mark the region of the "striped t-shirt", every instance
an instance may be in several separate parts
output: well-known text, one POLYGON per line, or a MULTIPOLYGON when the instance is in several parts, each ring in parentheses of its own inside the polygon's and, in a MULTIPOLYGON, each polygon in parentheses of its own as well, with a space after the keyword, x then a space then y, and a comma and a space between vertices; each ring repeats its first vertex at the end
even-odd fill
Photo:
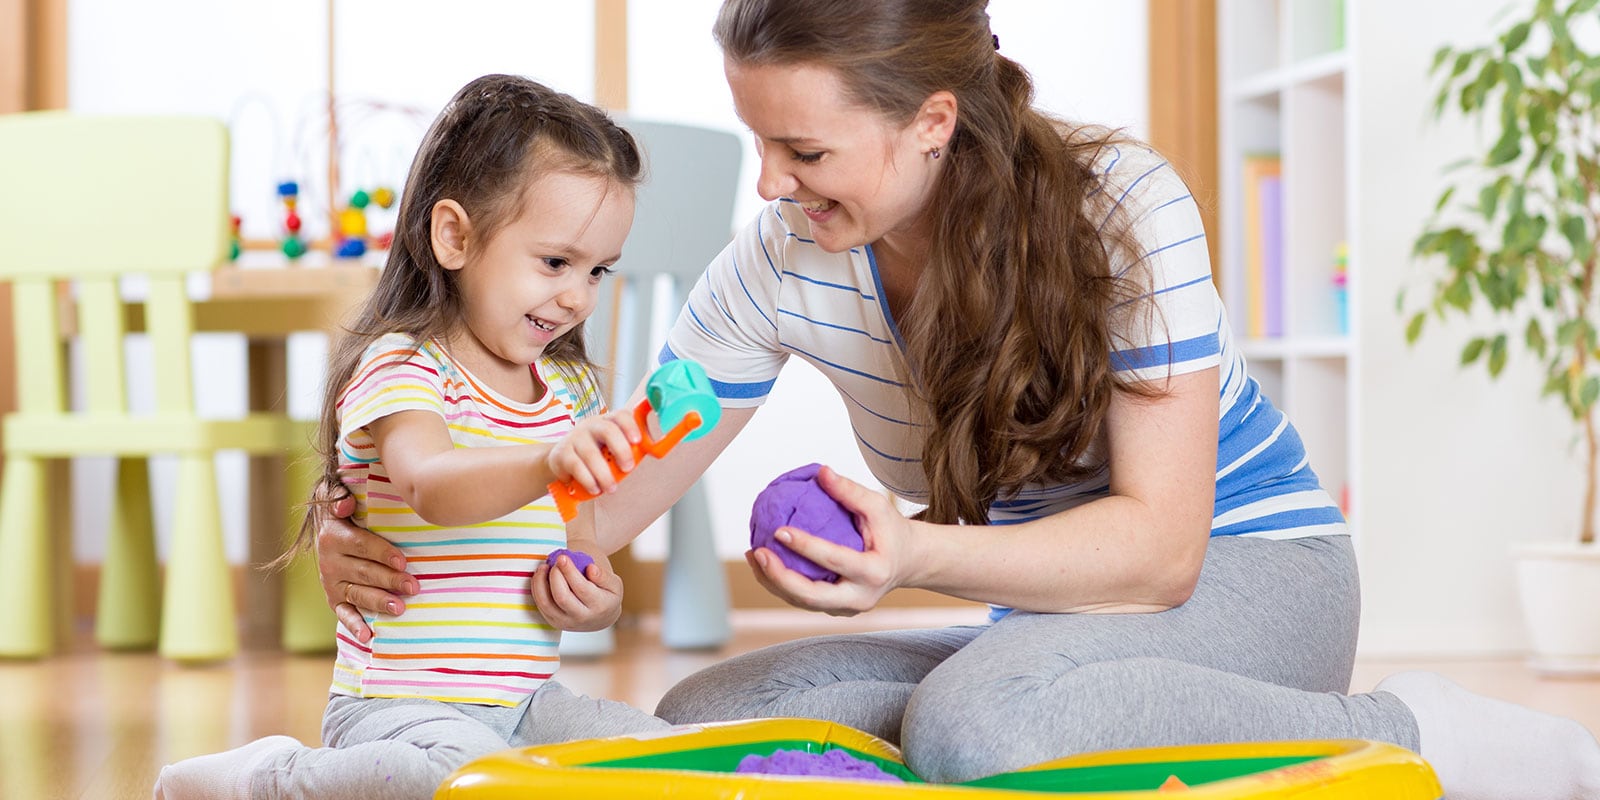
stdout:
POLYGON ((559 632, 537 614, 530 591, 530 575, 549 552, 566 544, 565 525, 548 495, 504 517, 464 527, 440 527, 421 519, 394 490, 365 425, 399 411, 422 410, 440 415, 456 447, 478 447, 551 442, 569 433, 576 418, 599 412, 600 398, 590 379, 571 380, 567 373, 542 359, 531 368, 549 391, 533 404, 510 401, 470 374, 433 340, 419 345, 410 337, 391 333, 369 346, 338 403, 341 478, 356 498, 354 522, 388 539, 402 551, 421 589, 402 616, 379 614, 366 617, 375 635, 364 645, 339 630, 332 693, 362 697, 418 697, 458 703, 514 706, 548 680, 557 669, 559 632))
MULTIPOLYGON (((847 408, 857 444, 874 476, 888 489, 909 501, 925 503, 929 496, 920 458, 924 433, 913 395, 899 377, 907 374, 900 334, 888 308, 871 246, 830 254, 813 243, 807 218, 787 197, 771 203, 724 249, 693 288, 659 358, 689 358, 703 364, 724 406, 753 407, 762 403, 791 353, 811 363, 830 380, 847 408)), ((1109 145, 1097 163, 1102 183, 1089 200, 1108 221, 1112 214, 1128 215, 1145 256, 1136 266, 1146 271, 1156 313, 1133 315, 1118 333, 1111 363, 1122 376, 1153 379, 1220 367, 1220 430, 1213 535, 1252 535, 1287 538, 1348 532, 1342 514, 1311 469, 1303 443, 1284 415, 1261 393, 1231 335, 1225 312, 1211 279, 1208 250, 1198 208, 1182 180, 1160 156, 1140 144, 1109 145)), ((990 508, 990 524, 1013 524, 1046 517, 1109 494, 1109 473, 1105 470, 1087 480, 1065 485, 1029 485, 999 498, 990 508)), ((951 324, 985 324, 980 319, 951 324)), ((1118 273, 1136 265, 1119 264, 1118 273)))

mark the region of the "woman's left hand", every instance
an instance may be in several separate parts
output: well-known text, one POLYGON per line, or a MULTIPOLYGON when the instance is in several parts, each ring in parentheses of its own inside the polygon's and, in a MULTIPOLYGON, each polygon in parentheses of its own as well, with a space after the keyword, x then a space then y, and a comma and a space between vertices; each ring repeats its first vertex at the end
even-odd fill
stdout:
POLYGON ((911 521, 898 511, 891 500, 823 466, 817 477, 820 487, 852 514, 865 543, 861 553, 792 527, 779 528, 775 538, 796 553, 839 575, 837 582, 814 581, 784 566, 776 554, 765 548, 747 551, 746 556, 758 581, 772 594, 799 608, 820 611, 836 616, 852 616, 872 609, 891 590, 901 585, 910 561, 911 521))

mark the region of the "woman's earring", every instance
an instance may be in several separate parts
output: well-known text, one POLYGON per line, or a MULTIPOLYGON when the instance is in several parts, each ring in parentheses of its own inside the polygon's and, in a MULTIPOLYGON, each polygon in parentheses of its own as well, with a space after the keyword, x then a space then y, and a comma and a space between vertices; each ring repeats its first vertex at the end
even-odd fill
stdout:
POLYGON ((942 155, 940 147, 933 147, 926 153, 931 159, 938 160, 942 155))

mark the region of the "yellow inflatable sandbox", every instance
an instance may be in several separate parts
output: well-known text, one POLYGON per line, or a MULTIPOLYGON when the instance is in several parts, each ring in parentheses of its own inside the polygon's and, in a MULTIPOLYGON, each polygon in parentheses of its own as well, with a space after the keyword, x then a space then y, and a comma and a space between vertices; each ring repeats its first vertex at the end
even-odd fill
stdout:
POLYGON ((1296 800, 1439 800, 1443 794, 1430 767, 1415 754, 1391 744, 1357 740, 1320 740, 1174 747, 1102 752, 1065 758, 962 784, 926 784, 905 768, 896 747, 850 727, 819 720, 767 719, 677 727, 657 734, 591 740, 505 751, 466 764, 442 784, 434 800, 598 800, 602 798, 701 798, 715 800, 1041 800, 1041 796, 1061 795, 1083 800, 1258 800, 1289 798, 1296 800), (820 753, 839 748, 905 779, 905 783, 734 773, 740 760, 750 754, 766 756, 780 749, 820 753))

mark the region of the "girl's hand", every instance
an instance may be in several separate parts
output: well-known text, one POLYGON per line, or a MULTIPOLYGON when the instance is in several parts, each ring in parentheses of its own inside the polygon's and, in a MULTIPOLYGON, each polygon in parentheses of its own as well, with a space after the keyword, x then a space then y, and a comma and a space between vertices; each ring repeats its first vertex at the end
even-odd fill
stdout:
POLYGON ((840 575, 837 582, 814 581, 784 566, 776 554, 763 547, 745 553, 757 580, 771 593, 794 606, 838 616, 851 616, 874 608, 884 595, 899 585, 908 571, 912 557, 909 534, 912 523, 887 498, 825 467, 818 472, 818 485, 852 514, 865 542, 862 552, 820 538, 793 527, 780 528, 775 537, 794 552, 840 575))
POLYGON ((370 641, 372 633, 361 612, 400 614, 406 609, 403 597, 415 595, 419 590, 416 579, 405 572, 406 561, 401 552, 385 539, 352 524, 349 519, 355 508, 354 497, 345 497, 335 503, 328 514, 320 520, 315 540, 319 576, 326 599, 344 628, 360 642, 370 641))
POLYGON ((615 490, 617 484, 606 458, 607 452, 624 474, 635 467, 631 444, 641 441, 641 432, 631 412, 619 411, 583 419, 548 452, 545 463, 558 481, 573 481, 592 495, 598 496, 615 490))
POLYGON ((545 621, 561 630, 572 631, 596 631, 610 626, 620 617, 622 602, 622 581, 610 568, 609 562, 602 553, 585 549, 596 560, 581 574, 569 557, 560 556, 557 564, 541 563, 531 578, 531 588, 536 606, 545 621))

